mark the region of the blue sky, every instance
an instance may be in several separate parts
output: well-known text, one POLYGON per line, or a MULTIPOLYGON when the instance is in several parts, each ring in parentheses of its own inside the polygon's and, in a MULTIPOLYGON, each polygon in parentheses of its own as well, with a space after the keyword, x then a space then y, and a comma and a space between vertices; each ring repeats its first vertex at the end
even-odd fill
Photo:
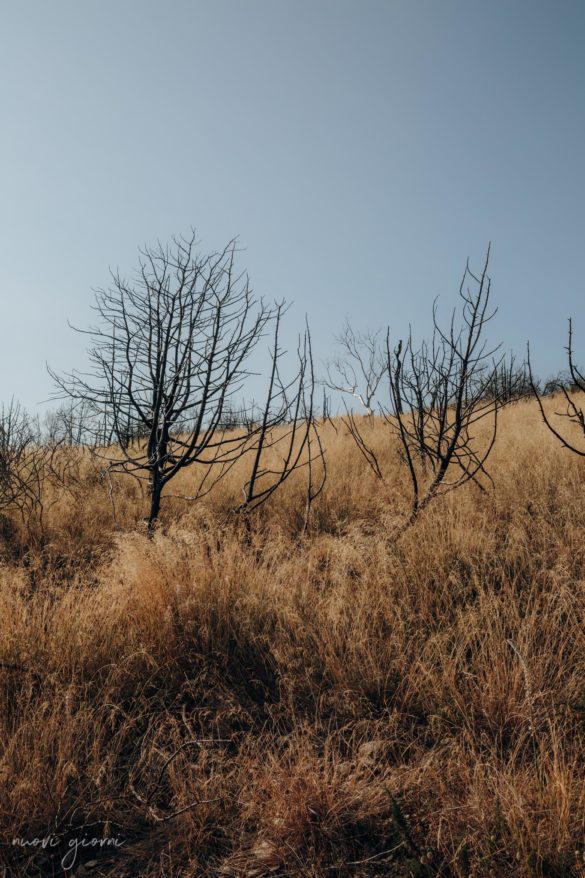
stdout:
POLYGON ((286 331, 291 343, 307 312, 319 361, 332 355, 332 338, 347 314, 356 328, 390 325, 398 337, 411 322, 418 335, 427 333, 432 300, 439 294, 446 313, 453 303, 466 258, 479 267, 491 239, 493 295, 500 309, 491 336, 522 354, 530 337, 539 374, 562 368, 567 316, 574 315, 576 337, 585 358, 585 317, 582 267, 585 226, 584 114, 585 64, 585 4, 580 0, 231 0, 50 0, 0 0, 0 295, 2 299, 1 400, 14 396, 31 407, 52 391, 44 362, 60 370, 84 364, 84 340, 67 328, 67 319, 82 326, 91 321, 92 288, 108 283, 108 266, 130 273, 139 246, 197 226, 202 250, 215 249, 237 234, 245 251, 240 257, 259 296, 294 300, 286 331))

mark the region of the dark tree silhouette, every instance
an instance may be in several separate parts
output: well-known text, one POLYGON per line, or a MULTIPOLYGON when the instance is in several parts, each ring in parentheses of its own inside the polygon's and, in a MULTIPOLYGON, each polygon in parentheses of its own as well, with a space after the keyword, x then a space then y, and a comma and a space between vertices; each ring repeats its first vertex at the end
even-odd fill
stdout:
POLYGON ((40 508, 45 456, 45 451, 40 442, 38 425, 17 402, 12 401, 7 407, 3 405, 0 411, 0 510, 5 511, 14 510, 19 511, 23 519, 35 508, 40 508))
POLYGON ((547 393, 541 392, 532 371, 530 356, 530 348, 528 344, 528 361, 529 377, 533 393, 537 400, 544 423, 565 448, 580 456, 585 456, 585 413, 575 398, 576 393, 585 393, 585 377, 582 371, 575 363, 572 319, 568 320, 568 343, 566 348, 568 360, 568 374, 549 381, 545 387, 547 393), (557 416, 566 419, 570 427, 575 428, 577 433, 582 435, 583 441, 582 447, 554 425, 544 408, 541 395, 549 395, 558 391, 564 400, 566 408, 564 412, 556 412, 557 416))
MULTIPOLYGON (((430 343, 424 343, 416 350, 411 337, 391 348, 389 330, 386 337, 385 375, 390 389, 390 408, 382 408, 382 414, 391 431, 398 439, 402 458, 408 470, 411 487, 411 510, 408 523, 412 523, 433 498, 473 480, 483 491, 480 475, 490 478, 484 466, 495 442, 498 410, 504 401, 497 380, 503 361, 493 361, 499 346, 490 349, 484 339, 486 326, 496 313, 495 309, 490 311, 491 282, 487 274, 489 249, 481 275, 476 275, 466 266, 459 292, 461 307, 459 326, 454 311, 448 329, 443 329, 438 320, 436 300, 433 307, 433 334, 430 343), (489 419, 489 427, 483 439, 477 437, 477 425, 485 419, 489 419)), ((360 450, 378 478, 383 476, 378 457, 366 439, 353 413, 348 410, 346 422, 360 450)))
MULTIPOLYGON (((208 492, 242 455, 259 448, 259 462, 266 448, 283 438, 274 436, 274 429, 288 420, 292 410, 295 431, 301 428, 307 433, 315 430, 312 405, 306 406, 307 381, 314 382, 306 367, 307 341, 296 378, 284 385, 279 376, 278 329, 284 306, 267 307, 252 294, 247 276, 236 271, 236 240, 231 240, 223 250, 202 256, 196 253, 195 232, 188 238, 173 238, 171 245, 142 249, 138 273, 131 282, 114 273, 110 289, 97 291, 95 307, 100 322, 86 332, 91 339, 89 373, 72 372, 62 376, 50 371, 58 387, 58 394, 92 410, 94 439, 110 467, 148 480, 150 500, 148 523, 151 533, 158 517, 164 488, 182 469, 197 464, 204 470, 198 495, 208 492), (233 430, 229 417, 250 373, 250 356, 271 325, 276 325, 271 390, 262 419, 255 425, 250 418, 242 417, 244 426, 233 430)), ((286 461, 285 472, 301 463, 294 456, 286 461)), ((247 490, 246 506, 252 503, 247 490)), ((250 481, 255 486, 257 471, 250 481)))

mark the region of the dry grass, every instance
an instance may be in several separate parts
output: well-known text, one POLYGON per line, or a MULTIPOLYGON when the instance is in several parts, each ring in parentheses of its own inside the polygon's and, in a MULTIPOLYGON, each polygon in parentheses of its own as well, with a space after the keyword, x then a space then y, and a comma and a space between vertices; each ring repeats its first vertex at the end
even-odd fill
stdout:
POLYGON ((290 481, 246 531, 230 514, 241 486, 235 470, 216 493, 194 508, 175 498, 167 501, 164 524, 151 542, 144 536, 140 492, 130 480, 115 485, 116 526, 106 486, 88 470, 75 490, 47 497, 43 532, 4 520, 0 574, 0 693, 0 851, 8 876, 58 875, 72 838, 119 838, 121 848, 81 849, 72 873, 153 878, 199 876, 585 876, 585 465, 560 447, 542 425, 535 403, 521 403, 504 412, 491 467, 497 490, 484 496, 473 485, 436 501, 396 544, 388 540, 407 498, 395 451, 384 448, 384 427, 375 425, 373 439, 395 480, 380 486, 341 425, 325 430, 330 479, 313 512, 310 533, 302 535, 303 480, 290 481), (56 845, 43 851, 13 845, 13 839, 52 836, 56 845))

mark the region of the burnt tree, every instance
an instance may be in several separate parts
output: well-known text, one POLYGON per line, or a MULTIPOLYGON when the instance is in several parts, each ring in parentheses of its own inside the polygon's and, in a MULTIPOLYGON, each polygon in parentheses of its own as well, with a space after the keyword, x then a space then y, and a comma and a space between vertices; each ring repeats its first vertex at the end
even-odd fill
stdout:
POLYGON ((566 347, 568 362, 568 373, 566 377, 560 376, 547 382, 543 391, 540 391, 537 380, 533 376, 530 357, 530 349, 528 345, 528 362, 529 378, 532 390, 537 400, 544 423, 550 431, 560 442, 562 446, 576 454, 585 457, 585 412, 578 402, 577 394, 585 392, 585 376, 581 368, 576 365, 573 343, 573 332, 572 319, 568 320, 568 342, 566 347), (562 431, 559 424, 558 429, 545 410, 541 396, 559 392, 565 402, 565 411, 556 413, 559 418, 566 418, 569 428, 581 435, 583 442, 579 444, 569 436, 567 431, 562 431))
MULTIPOLYGON (((300 374, 292 390, 277 381, 280 352, 275 342, 272 389, 265 415, 258 423, 242 418, 248 424, 238 429, 229 429, 234 402, 251 373, 250 356, 271 325, 279 323, 283 306, 270 309, 254 298, 246 275, 236 270, 236 240, 231 240, 223 250, 202 256, 196 252, 195 233, 187 238, 173 238, 171 245, 142 249, 137 274, 130 282, 114 272, 110 288, 96 292, 97 325, 85 331, 91 340, 89 373, 51 374, 58 385, 58 395, 68 397, 76 406, 90 405, 95 418, 95 443, 111 468, 148 480, 150 503, 148 526, 151 533, 158 517, 164 488, 182 469, 198 463, 204 470, 202 482, 207 486, 222 476, 242 455, 253 451, 261 440, 260 459, 271 438, 267 438, 277 425, 285 423, 291 410, 295 411, 294 423, 298 425, 307 384, 306 357, 301 357, 300 374)), ((315 430, 311 404, 310 410, 302 414, 303 430, 315 430)), ((294 457, 285 464, 287 469, 295 463, 294 457)), ((257 471, 251 481, 257 483, 257 471)))
MULTIPOLYGON (((413 523, 421 511, 436 497, 472 481, 483 491, 482 476, 492 481, 484 466, 495 443, 498 410, 505 401, 497 380, 503 360, 493 360, 499 346, 490 348, 485 339, 486 327, 497 311, 490 307, 491 282, 487 274, 489 249, 481 275, 474 274, 467 264, 459 290, 460 308, 459 321, 455 310, 447 327, 443 328, 438 319, 436 300, 433 309, 433 332, 431 340, 415 348, 411 334, 405 342, 399 341, 393 348, 387 331, 385 374, 390 393, 390 407, 380 407, 385 422, 398 441, 398 448, 408 472, 411 489, 411 508, 407 523, 413 523), (478 435, 479 423, 486 420, 487 425, 482 436, 478 435)), ((348 410, 346 423, 362 454, 378 478, 384 478, 378 455, 367 441, 353 413, 348 410)))

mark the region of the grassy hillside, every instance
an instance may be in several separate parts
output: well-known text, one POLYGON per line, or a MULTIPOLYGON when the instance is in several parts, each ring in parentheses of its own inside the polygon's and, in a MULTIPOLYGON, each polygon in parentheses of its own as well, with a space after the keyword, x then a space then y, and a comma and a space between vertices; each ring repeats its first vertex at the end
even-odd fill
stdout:
MULTIPOLYGON (((435 501, 398 541, 391 539, 407 505, 406 484, 395 449, 387 445, 384 424, 367 425, 389 476, 379 484, 341 423, 323 428, 329 479, 303 534, 303 474, 288 482, 246 527, 230 513, 241 494, 241 480, 234 469, 215 493, 195 506, 169 497, 156 538, 146 538, 140 489, 130 478, 110 487, 83 464, 67 489, 47 488, 42 529, 6 517, 2 522, 0 579, 0 853, 8 876, 61 875, 64 855, 71 874, 181 878, 204 876, 585 876, 585 462, 561 448, 543 425, 535 402, 506 408, 489 468, 497 489, 484 495, 472 484, 435 501), (44 850, 22 842, 47 838, 44 850)), ((196 475, 186 472, 180 494, 196 475)))

